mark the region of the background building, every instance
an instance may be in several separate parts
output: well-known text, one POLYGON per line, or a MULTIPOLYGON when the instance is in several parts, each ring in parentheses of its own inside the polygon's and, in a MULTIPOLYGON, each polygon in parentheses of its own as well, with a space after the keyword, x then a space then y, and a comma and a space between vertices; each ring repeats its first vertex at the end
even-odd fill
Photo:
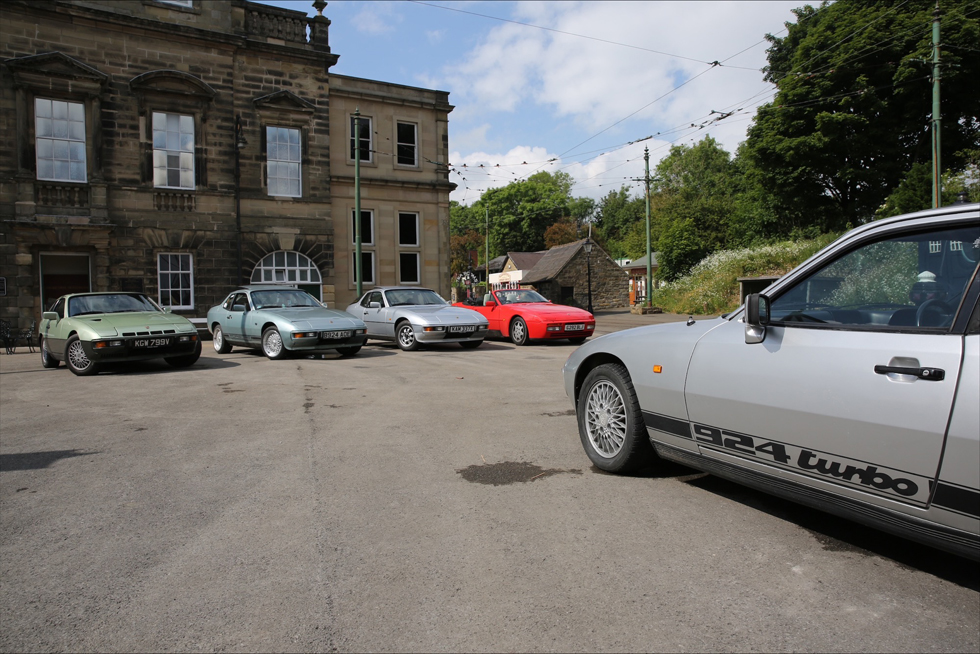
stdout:
POLYGON ((449 296, 449 193, 455 186, 448 181, 448 93, 329 74, 338 57, 329 50, 329 19, 241 0, 59 0, 43 3, 7 0, 0 27, 0 316, 23 328, 62 293, 92 290, 143 291, 181 314, 200 317, 238 283, 292 283, 333 305, 344 306, 354 299, 353 244, 354 196, 352 115, 357 108, 365 119, 361 160, 365 284, 423 284, 449 296))

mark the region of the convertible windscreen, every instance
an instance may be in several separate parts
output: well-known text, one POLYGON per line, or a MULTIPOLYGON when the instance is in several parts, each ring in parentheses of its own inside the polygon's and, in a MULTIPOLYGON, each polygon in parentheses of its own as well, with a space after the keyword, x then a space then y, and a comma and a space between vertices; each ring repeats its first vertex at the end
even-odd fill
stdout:
POLYGON ((968 227, 912 234, 866 244, 839 257, 773 300, 771 309, 773 322, 839 325, 874 328, 948 328, 980 258, 980 229, 968 227))
POLYGON ((413 289, 409 290, 393 290, 387 292, 387 298, 390 306, 443 305, 449 304, 443 298, 433 291, 425 289, 413 289))
POLYGON ((496 292, 496 296, 500 304, 535 303, 544 302, 548 302, 548 300, 536 292, 529 290, 506 290, 496 292))
POLYGON ((161 311, 148 297, 138 294, 106 294, 98 295, 73 297, 69 299, 68 316, 71 317, 94 314, 152 311, 161 311))
POLYGON ((304 307, 315 308, 323 306, 316 299, 304 291, 277 290, 275 291, 255 291, 251 293, 251 298, 256 309, 271 308, 300 308, 304 307))

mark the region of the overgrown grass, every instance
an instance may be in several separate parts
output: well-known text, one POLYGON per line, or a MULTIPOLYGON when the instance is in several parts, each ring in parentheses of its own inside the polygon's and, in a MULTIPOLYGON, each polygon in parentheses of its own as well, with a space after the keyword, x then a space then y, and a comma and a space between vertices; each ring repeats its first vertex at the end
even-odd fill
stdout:
POLYGON ((719 251, 707 257, 694 267, 689 275, 654 290, 652 296, 653 305, 662 308, 665 312, 695 314, 718 314, 734 311, 740 304, 737 278, 742 277, 767 276, 782 276, 837 238, 840 234, 826 234, 811 240, 789 241, 744 249, 719 251))

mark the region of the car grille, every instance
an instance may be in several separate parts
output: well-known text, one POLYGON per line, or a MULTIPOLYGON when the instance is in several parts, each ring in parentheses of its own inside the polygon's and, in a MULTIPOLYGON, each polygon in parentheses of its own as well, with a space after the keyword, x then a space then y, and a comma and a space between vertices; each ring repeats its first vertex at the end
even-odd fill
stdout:
POLYGON ((123 337, 132 336, 146 336, 168 334, 175 334, 177 330, 170 329, 165 330, 139 331, 124 332, 121 334, 123 337))

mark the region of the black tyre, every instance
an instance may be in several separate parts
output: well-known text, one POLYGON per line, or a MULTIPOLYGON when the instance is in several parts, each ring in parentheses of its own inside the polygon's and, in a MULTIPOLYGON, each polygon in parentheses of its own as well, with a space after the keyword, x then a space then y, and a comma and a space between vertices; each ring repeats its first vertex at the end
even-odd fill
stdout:
POLYGON ((577 403, 577 414, 581 441, 588 456, 594 465, 603 470, 616 473, 625 473, 650 465, 656 458, 646 430, 644 421, 628 371, 621 364, 603 364, 592 370, 585 379, 577 403))
POLYGON ((584 337, 577 337, 569 338, 570 343, 577 345, 584 343, 587 338, 587 337, 582 336, 584 337))
POLYGON ((341 356, 346 357, 353 356, 357 354, 361 349, 361 344, 356 346, 340 347, 336 350, 341 356))
POLYGON ((220 323, 213 326, 212 344, 215 352, 219 354, 226 354, 232 352, 232 345, 225 338, 220 323))
POLYGON ((178 368, 183 368, 188 367, 197 362, 201 355, 202 351, 202 346, 200 341, 197 341, 194 352, 190 354, 164 358, 166 362, 173 367, 178 368))
POLYGON ((483 343, 483 339, 478 340, 468 341, 461 341, 459 344, 462 348, 467 349, 475 349, 479 347, 483 343))
POLYGON ((89 359, 82 346, 82 344, 77 334, 73 334, 68 340, 66 344, 65 355, 65 361, 67 366, 75 375, 82 376, 95 375, 98 371, 98 365, 93 361, 89 359))
POLYGON ((270 360, 278 360, 286 358, 288 351, 284 345, 279 331, 274 327, 267 327, 262 334, 262 351, 270 360))
POLYGON ((415 336, 414 329, 409 321, 403 321, 396 326, 396 340, 399 348, 405 351, 413 351, 419 349, 419 344, 415 336))
POLYGON ((43 368, 58 368, 61 362, 52 356, 48 348, 47 339, 42 338, 40 346, 41 352, 41 362, 43 368))
POLYGON ((523 346, 529 343, 528 329, 525 321, 519 317, 515 317, 510 326, 510 338, 513 343, 519 346, 523 346))

